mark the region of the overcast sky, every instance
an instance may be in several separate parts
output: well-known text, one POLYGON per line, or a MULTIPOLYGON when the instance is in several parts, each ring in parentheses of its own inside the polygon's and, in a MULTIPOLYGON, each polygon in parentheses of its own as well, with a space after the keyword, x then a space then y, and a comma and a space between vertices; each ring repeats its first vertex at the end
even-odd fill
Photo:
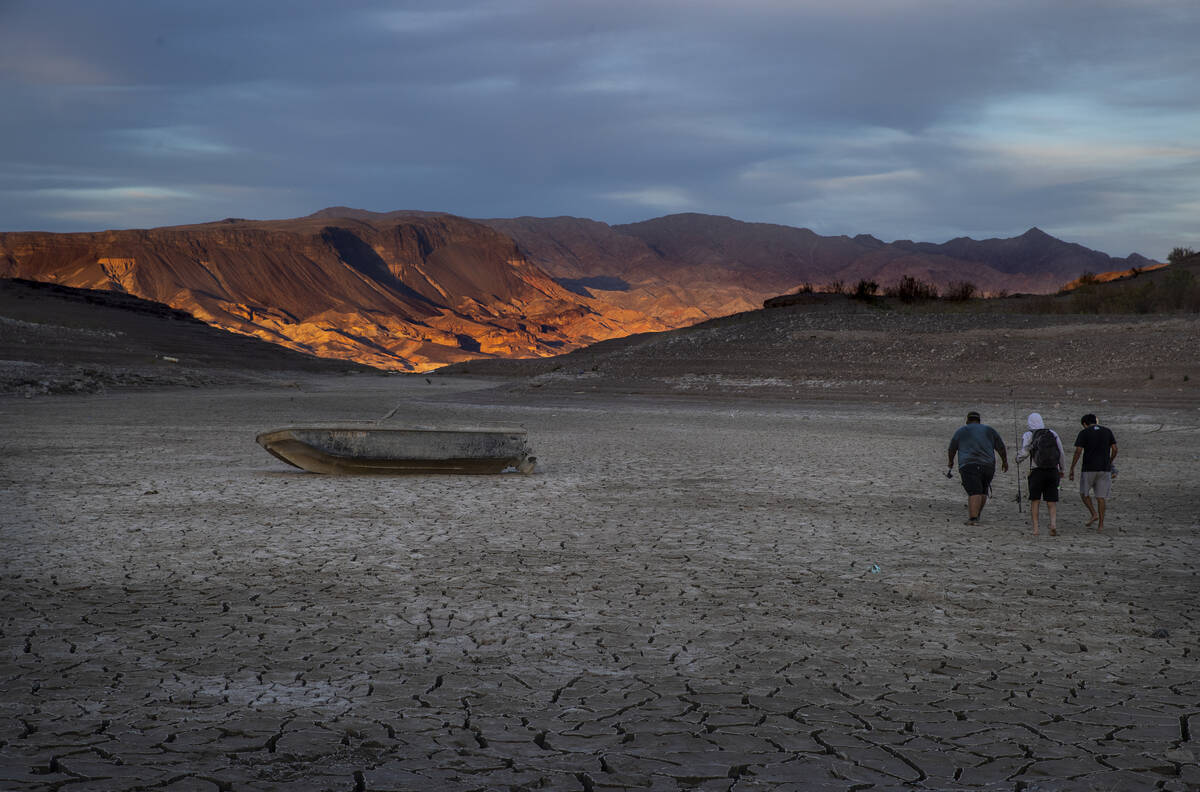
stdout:
POLYGON ((231 216, 261 219, 297 217, 334 204, 374 210, 433 209, 475 218, 574 215, 619 224, 687 210, 810 228, 820 233, 940 242, 957 236, 1008 237, 1034 227, 1119 257, 1135 251, 1162 260, 1174 246, 1200 247, 1200 0, 450 0, 385 2, 365 0, 0 0, 0 230, 78 231, 205 222, 231 216))

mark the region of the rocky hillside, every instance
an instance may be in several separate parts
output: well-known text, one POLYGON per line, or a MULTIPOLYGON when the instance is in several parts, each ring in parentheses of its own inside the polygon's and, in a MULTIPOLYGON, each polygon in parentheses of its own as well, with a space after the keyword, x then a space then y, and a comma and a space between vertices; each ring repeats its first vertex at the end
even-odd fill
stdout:
POLYGON ((172 306, 215 326, 323 357, 347 359, 385 369, 422 371, 455 361, 489 356, 512 357, 544 356, 633 331, 664 329, 665 324, 565 289, 527 261, 511 239, 483 225, 448 215, 400 212, 381 214, 332 208, 303 219, 264 222, 233 219, 203 225, 79 234, 0 233, 0 276, 51 282, 74 287, 114 290, 172 306))
POLYGON ((1052 292, 1085 272, 1142 269, 1152 262, 1137 256, 1121 260, 1057 240, 1035 229, 1012 240, 956 240, 940 245, 900 241, 888 244, 869 236, 823 237, 804 229, 686 213, 618 227, 576 217, 473 220, 431 212, 376 213, 337 206, 299 219, 271 221, 231 219, 200 225, 76 234, 0 233, 0 276, 120 292, 169 305, 215 326, 322 357, 344 359, 390 370, 421 371, 479 358, 531 358, 551 356, 606 339, 679 327, 757 307, 766 299, 801 286, 872 280, 884 287, 907 275, 942 286, 968 280, 983 292, 1052 292))
POLYGON ((1121 260, 1050 236, 1035 228, 1016 238, 977 241, 962 237, 943 244, 917 243, 905 240, 886 243, 869 235, 825 237, 806 229, 697 214, 678 214, 634 224, 612 226, 574 218, 492 220, 482 221, 514 238, 533 262, 566 284, 598 284, 598 288, 621 288, 628 296, 652 289, 663 306, 676 298, 710 318, 761 305, 763 299, 809 284, 819 288, 839 281, 852 286, 860 280, 874 281, 884 288, 908 275, 943 288, 957 282, 972 282, 981 293, 1019 292, 1050 293, 1083 274, 1144 268, 1155 263, 1137 254, 1121 260))
MULTIPOLYGON (((920 401, 967 398, 1010 404, 1013 398, 1044 406, 1107 401, 1131 405, 1144 401, 1190 407, 1200 403, 1200 317, 1195 313, 1124 315, 1036 314, 1002 311, 950 311, 892 310, 839 295, 816 294, 782 307, 742 313, 671 331, 609 340, 553 359, 473 361, 448 367, 438 373, 511 377, 510 391, 570 398, 572 394, 592 392, 738 398, 920 401)), ((1023 301, 995 301, 1020 309, 1023 301)))
POLYGON ((318 358, 243 335, 232 334, 206 324, 180 310, 110 290, 79 289, 20 279, 0 279, 0 395, 13 393, 29 396, 52 393, 92 393, 112 388, 187 387, 271 379, 286 381, 302 373, 380 375, 379 371, 347 361, 318 358))

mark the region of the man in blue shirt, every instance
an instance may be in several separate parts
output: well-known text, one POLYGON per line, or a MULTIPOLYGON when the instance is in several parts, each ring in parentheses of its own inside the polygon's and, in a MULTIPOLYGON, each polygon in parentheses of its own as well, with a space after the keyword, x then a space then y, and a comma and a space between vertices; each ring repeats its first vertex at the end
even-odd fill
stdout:
POLYGON ((999 434, 991 427, 982 423, 979 412, 972 411, 967 414, 967 423, 956 431, 951 440, 948 451, 948 476, 950 475, 957 455, 961 482, 968 496, 968 516, 967 525, 977 525, 983 508, 986 503, 995 469, 995 453, 1000 455, 1003 473, 1009 470, 1005 446, 999 434))

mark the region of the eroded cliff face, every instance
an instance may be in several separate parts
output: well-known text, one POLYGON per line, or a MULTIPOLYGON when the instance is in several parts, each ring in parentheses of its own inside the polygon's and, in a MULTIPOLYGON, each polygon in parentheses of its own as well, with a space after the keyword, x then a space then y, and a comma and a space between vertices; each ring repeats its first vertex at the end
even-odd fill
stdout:
POLYGON ((966 281, 982 292, 1052 292, 1082 273, 1147 268, 1155 263, 1136 255, 1122 260, 1058 240, 1034 228, 1015 239, 955 240, 942 244, 880 241, 868 235, 823 237, 805 229, 687 213, 618 227, 575 217, 473 220, 429 212, 376 213, 336 206, 304 218, 275 221, 230 220, 193 226, 80 234, 0 233, 0 275, 124 292, 179 308, 213 325, 323 357, 341 358, 396 371, 421 371, 481 357, 547 357, 613 337, 675 328, 761 306, 766 299, 810 285, 873 281, 885 287, 908 275, 943 288, 966 281))
POLYGON ((524 258, 511 238, 477 223, 451 216, 422 213, 356 214, 347 217, 330 210, 310 217, 284 221, 231 220, 194 226, 78 234, 0 233, 0 275, 124 292, 179 308, 212 325, 323 357, 341 358, 391 370, 424 371, 449 363, 489 356, 520 357, 553 355, 614 336, 668 327, 642 313, 568 291, 524 258))
POLYGON ((730 267, 730 258, 708 256, 694 262, 667 256, 646 241, 598 221, 573 217, 539 218, 527 217, 479 221, 515 239, 532 262, 562 284, 584 295, 593 296, 609 304, 652 317, 673 328, 737 312, 761 308, 763 300, 796 285, 794 278, 774 278, 761 271, 742 272, 730 267))

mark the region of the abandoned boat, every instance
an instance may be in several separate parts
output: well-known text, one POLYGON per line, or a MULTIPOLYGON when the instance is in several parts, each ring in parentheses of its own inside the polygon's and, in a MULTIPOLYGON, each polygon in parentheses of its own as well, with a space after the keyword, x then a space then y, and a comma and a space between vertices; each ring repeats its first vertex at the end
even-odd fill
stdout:
POLYGON ((343 423, 292 426, 259 433, 256 439, 267 451, 284 462, 310 472, 334 474, 499 473, 511 470, 527 474, 533 472, 537 459, 530 454, 525 429, 514 427, 477 427, 385 426, 374 423, 343 423))

